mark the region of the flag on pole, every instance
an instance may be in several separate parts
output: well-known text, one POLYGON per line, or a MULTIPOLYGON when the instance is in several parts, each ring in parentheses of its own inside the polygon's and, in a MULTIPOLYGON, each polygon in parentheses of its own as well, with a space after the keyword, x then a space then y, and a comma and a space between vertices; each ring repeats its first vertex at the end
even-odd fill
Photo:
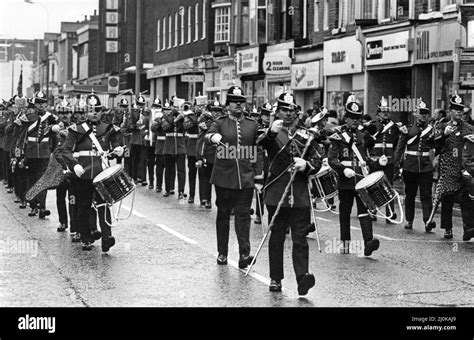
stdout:
POLYGON ((23 87, 23 79, 22 70, 22 66, 21 64, 21 69, 19 79, 17 90, 18 97, 23 97, 22 89, 23 87))

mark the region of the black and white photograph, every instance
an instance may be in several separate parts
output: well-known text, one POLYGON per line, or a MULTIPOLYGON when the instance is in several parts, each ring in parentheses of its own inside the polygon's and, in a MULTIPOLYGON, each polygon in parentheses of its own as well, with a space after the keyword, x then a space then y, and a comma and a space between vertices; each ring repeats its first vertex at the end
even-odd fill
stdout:
POLYGON ((189 335, 199 316, 224 328, 217 335, 233 334, 220 319, 239 319, 232 324, 242 328, 255 322, 277 334, 298 334, 276 329, 291 327, 290 314, 299 315, 309 334, 313 323, 320 323, 319 334, 353 336, 474 337, 474 327, 467 321, 474 304, 474 0, 0 0, 0 309, 5 329, 0 324, 0 340, 9 336, 90 334, 83 324, 87 318, 109 336, 131 334, 124 313, 148 320, 144 328, 153 327, 152 311, 161 315, 163 327, 172 330, 167 319, 182 318, 188 320, 169 333, 189 335))

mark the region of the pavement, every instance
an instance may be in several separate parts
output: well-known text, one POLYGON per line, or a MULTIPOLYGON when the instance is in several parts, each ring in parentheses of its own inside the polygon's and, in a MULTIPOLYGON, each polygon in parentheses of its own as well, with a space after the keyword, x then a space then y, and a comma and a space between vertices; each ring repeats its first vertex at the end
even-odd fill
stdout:
MULTIPOLYGON (((316 286, 304 297, 299 297, 291 259, 291 234, 287 236, 284 255, 285 271, 282 293, 269 293, 268 240, 264 245, 253 269, 247 277, 238 267, 238 246, 232 223, 229 244, 229 266, 218 266, 215 231, 216 208, 210 209, 178 200, 176 195, 167 198, 141 185, 137 189, 132 215, 112 230, 118 243, 107 253, 101 253, 100 241, 96 241, 94 249, 89 252, 82 251, 80 244, 71 243, 69 233, 57 233, 58 219, 55 207, 55 191, 48 191, 47 205, 53 214, 44 220, 27 216, 27 210, 20 210, 13 200, 13 196, 0 187, 0 219, 0 306, 7 307, 139 307, 347 307, 378 307, 474 306, 474 269, 472 260, 474 241, 462 242, 462 223, 458 217, 454 217, 454 240, 445 240, 439 227, 426 234, 420 221, 421 211, 417 209, 413 230, 404 230, 403 225, 391 225, 379 220, 374 225, 374 235, 381 240, 380 249, 370 257, 364 257, 360 250, 361 233, 354 208, 352 221, 353 254, 341 255, 337 249, 339 234, 338 215, 330 212, 316 213, 318 233, 311 233, 308 237, 310 253, 310 271, 316 276, 316 286)), ((252 255, 256 251, 265 231, 265 225, 252 224, 251 233, 252 255)), ((126 215, 133 204, 130 197, 125 199, 121 215, 126 215)))

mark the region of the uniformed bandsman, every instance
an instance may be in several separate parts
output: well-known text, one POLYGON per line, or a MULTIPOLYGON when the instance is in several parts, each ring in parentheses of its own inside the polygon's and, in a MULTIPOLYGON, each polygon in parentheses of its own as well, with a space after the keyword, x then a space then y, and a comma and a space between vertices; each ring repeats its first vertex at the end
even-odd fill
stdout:
POLYGON ((183 125, 185 132, 186 148, 186 152, 188 164, 188 174, 189 192, 188 203, 194 203, 195 192, 196 188, 196 180, 197 170, 196 166, 197 158, 197 141, 199 130, 197 119, 197 113, 192 109, 190 101, 183 104, 183 125))
POLYGON ((339 210, 340 232, 342 244, 341 253, 346 254, 350 252, 351 229, 350 222, 353 203, 355 198, 357 206, 357 212, 364 242, 364 255, 369 256, 379 248, 379 240, 373 237, 372 220, 365 205, 355 190, 356 183, 362 178, 371 172, 381 170, 387 163, 387 157, 381 156, 378 161, 374 161, 369 158, 366 151, 366 142, 365 133, 359 130, 358 127, 361 123, 362 111, 360 104, 355 101, 350 101, 346 104, 344 117, 345 123, 341 130, 330 137, 332 143, 329 149, 328 156, 329 165, 338 173, 338 186, 339 210))
POLYGON ((123 157, 123 147, 119 145, 119 132, 111 126, 104 123, 100 120, 101 111, 100 99, 93 93, 87 97, 87 105, 88 109, 86 122, 71 125, 63 149, 63 156, 69 168, 73 170, 75 175, 72 180, 77 181, 77 195, 76 200, 78 211, 78 228, 81 236, 82 250, 91 250, 93 241, 102 236, 102 251, 107 252, 115 243, 115 239, 111 234, 111 228, 105 221, 111 222, 111 215, 109 207, 101 206, 96 210, 92 207, 93 201, 98 205, 104 202, 95 192, 93 184, 93 179, 108 166, 107 161, 104 156, 111 148, 117 157, 123 157), (101 233, 91 233, 98 213, 101 233))
POLYGON ((164 149, 165 138, 166 134, 163 129, 162 126, 163 113, 161 100, 157 97, 152 104, 152 116, 155 117, 153 121, 151 129, 156 137, 154 155, 155 155, 156 187, 156 193, 162 193, 163 177, 165 168, 164 149))
POLYGON ((432 133, 433 126, 427 123, 430 116, 430 111, 420 98, 415 115, 417 121, 407 129, 403 129, 395 152, 394 166, 403 170, 402 174, 405 186, 405 214, 406 222, 405 229, 412 229, 415 215, 415 199, 419 187, 423 221, 427 232, 431 231, 437 224, 433 221, 427 224, 432 208, 432 195, 433 167, 432 158, 434 155, 432 133))

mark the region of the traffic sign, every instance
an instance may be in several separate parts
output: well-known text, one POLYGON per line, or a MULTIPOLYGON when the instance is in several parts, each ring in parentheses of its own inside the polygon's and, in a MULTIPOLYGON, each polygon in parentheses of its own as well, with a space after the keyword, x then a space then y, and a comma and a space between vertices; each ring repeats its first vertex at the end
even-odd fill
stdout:
POLYGON ((119 76, 110 76, 108 79, 108 93, 111 94, 118 94, 119 90, 119 85, 120 81, 119 80, 119 76))

